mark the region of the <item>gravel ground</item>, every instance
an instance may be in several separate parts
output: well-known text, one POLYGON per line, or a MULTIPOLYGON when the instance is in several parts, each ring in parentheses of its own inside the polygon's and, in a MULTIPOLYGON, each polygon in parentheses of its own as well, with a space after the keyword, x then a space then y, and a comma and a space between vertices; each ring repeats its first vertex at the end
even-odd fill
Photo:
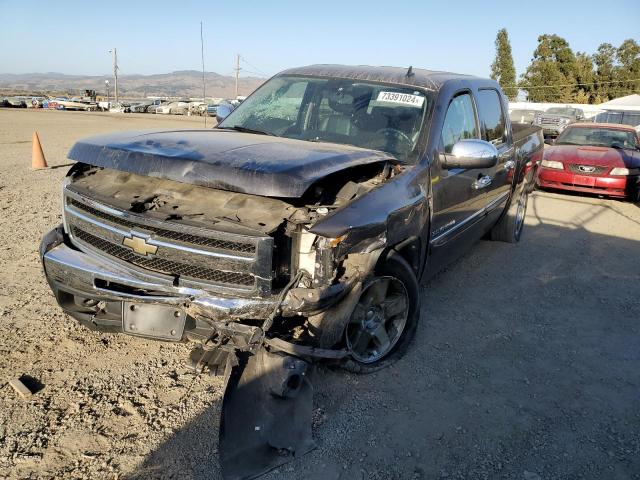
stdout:
MULTIPOLYGON (((269 474, 264 479, 579 479, 640 479, 640 327, 640 205, 602 199, 537 192, 531 197, 526 230, 519 246, 484 241, 423 287, 423 312, 416 340, 408 354, 394 366, 366 377, 320 368, 315 375, 314 435, 319 446, 315 451, 269 474)), ((201 126, 201 118, 14 110, 0 110, 0 300, 0 478, 220 478, 217 457, 218 415, 224 386, 218 378, 191 376, 184 363, 190 347, 89 332, 61 313, 42 276, 37 251, 40 236, 60 221, 59 190, 66 168, 30 171, 31 133, 37 129, 50 165, 65 165, 65 154, 76 139, 90 134, 115 130, 201 126), (28 400, 21 399, 6 382, 20 375, 38 391, 28 400)))

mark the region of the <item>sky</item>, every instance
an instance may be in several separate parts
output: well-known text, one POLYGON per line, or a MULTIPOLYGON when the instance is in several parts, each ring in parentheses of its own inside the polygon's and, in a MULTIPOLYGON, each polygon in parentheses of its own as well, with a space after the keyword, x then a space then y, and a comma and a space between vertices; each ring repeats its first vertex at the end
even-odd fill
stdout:
POLYGON ((201 70, 200 20, 203 24, 205 70, 232 75, 236 52, 243 57, 241 76, 270 76, 286 68, 316 63, 331 63, 407 66, 488 76, 495 52, 494 43, 497 31, 503 27, 508 29, 518 76, 524 72, 531 59, 539 34, 554 33, 566 38, 573 50, 593 53, 600 43, 607 42, 616 46, 629 37, 640 41, 640 0, 541 0, 534 2, 464 0, 322 1, 286 0, 251 1, 139 0, 97 2, 68 0, 0 0, 0 73, 57 72, 84 75, 99 75, 112 73, 111 48, 117 47, 121 75, 165 73, 178 70, 201 70))

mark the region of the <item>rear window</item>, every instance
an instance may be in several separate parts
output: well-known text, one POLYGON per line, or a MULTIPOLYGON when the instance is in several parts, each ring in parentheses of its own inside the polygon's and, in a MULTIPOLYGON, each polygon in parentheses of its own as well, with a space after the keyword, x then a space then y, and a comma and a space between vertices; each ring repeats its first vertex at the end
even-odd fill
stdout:
POLYGON ((595 121, 599 123, 609 123, 624 124, 629 125, 635 127, 640 125, 640 113, 636 112, 602 112, 595 116, 595 121))
POLYGON ((505 117, 499 95, 497 91, 492 89, 480 90, 477 94, 478 113, 481 129, 482 139, 493 144, 502 144, 505 140, 505 117))

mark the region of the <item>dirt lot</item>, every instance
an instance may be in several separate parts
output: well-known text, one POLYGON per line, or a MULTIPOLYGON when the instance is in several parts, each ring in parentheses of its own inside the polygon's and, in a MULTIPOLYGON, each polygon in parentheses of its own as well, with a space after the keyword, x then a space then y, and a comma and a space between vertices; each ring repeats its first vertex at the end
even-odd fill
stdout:
MULTIPOLYGON (((417 339, 409 353, 393 367, 365 377, 322 369, 314 376, 315 396, 314 434, 319 447, 308 455, 267 475, 266 479, 540 479, 640 479, 640 206, 602 199, 537 192, 532 196, 523 241, 517 246, 484 241, 424 287, 424 305, 417 339)), ((31 133, 39 132, 50 165, 65 165, 65 154, 76 139, 94 133, 127 129, 198 127, 202 119, 16 110, 0 110, 0 339, 0 478, 220 478, 217 457, 218 416, 223 385, 219 379, 189 374, 184 364, 189 346, 146 342, 135 338, 103 335, 83 330, 59 311, 41 273, 37 250, 41 235, 60 221, 60 185, 67 168, 30 171, 31 133), (38 381, 40 390, 25 402, 5 382, 23 373, 38 381)))

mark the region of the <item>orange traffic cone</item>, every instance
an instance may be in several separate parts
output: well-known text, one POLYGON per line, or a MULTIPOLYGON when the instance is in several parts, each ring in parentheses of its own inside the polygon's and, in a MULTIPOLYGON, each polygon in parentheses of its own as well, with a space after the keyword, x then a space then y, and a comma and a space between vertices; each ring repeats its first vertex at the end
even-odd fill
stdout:
POLYGON ((43 169, 48 167, 38 135, 34 130, 32 140, 32 169, 36 170, 39 169, 43 169))

